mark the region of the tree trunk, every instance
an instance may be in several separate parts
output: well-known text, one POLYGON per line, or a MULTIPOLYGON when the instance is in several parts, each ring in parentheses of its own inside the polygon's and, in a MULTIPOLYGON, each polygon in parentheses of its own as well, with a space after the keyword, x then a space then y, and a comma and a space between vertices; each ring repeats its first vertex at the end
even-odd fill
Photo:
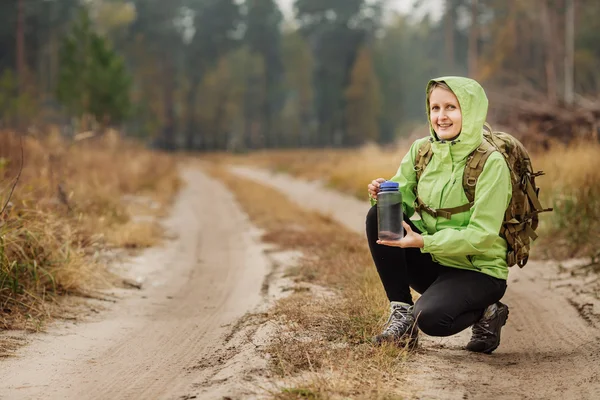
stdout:
POLYGON ((574 50, 575 23, 574 0, 566 0, 565 29, 565 50, 564 69, 565 73, 564 80, 565 85, 564 88, 564 100, 567 105, 572 105, 574 100, 574 56, 575 48, 574 50))
POLYGON ((265 76, 265 82, 263 90, 265 94, 263 103, 261 108, 261 112, 263 121, 263 131, 265 147, 268 148, 274 148, 275 144, 273 140, 271 129, 270 94, 270 86, 265 76))
POLYGON ((199 130, 195 116, 196 95, 201 79, 196 73, 191 79, 189 92, 188 92, 186 101, 187 113, 187 120, 185 136, 186 144, 186 149, 193 150, 197 148, 198 144, 196 143, 196 139, 199 134, 199 130))
POLYGON ((445 40, 446 60, 447 66, 449 71, 454 71, 455 63, 455 39, 454 35, 455 31, 455 24, 454 20, 455 12, 453 2, 453 0, 446 0, 445 27, 445 40))
POLYGON ((24 0, 18 0, 17 9, 17 26, 16 39, 17 61, 17 68, 19 91, 19 95, 23 95, 25 86, 25 43, 24 39, 25 35, 24 18, 24 0))
POLYGON ((164 78, 165 80, 163 84, 165 111, 165 124, 163 128, 161 140, 161 147, 170 151, 175 150, 175 122, 174 99, 175 84, 174 77, 174 70, 171 58, 165 59, 164 78))
POLYGON ((228 134, 227 129, 223 129, 225 119, 226 115, 226 108, 228 101, 228 89, 226 89, 225 94, 221 96, 218 100, 218 104, 213 121, 212 122, 214 139, 213 141, 215 149, 220 150, 227 150, 228 146, 227 139, 228 134))
MULTIPOLYGON (((26 79, 25 75, 26 71, 25 46, 25 32, 24 1, 22 0, 18 0, 17 7, 16 45, 17 59, 16 61, 18 92, 20 98, 25 95, 26 87, 26 79)), ((16 116, 16 125, 20 130, 24 125, 22 103, 18 101, 18 106, 16 116)))
POLYGON ((554 62, 555 58, 555 51, 554 46, 557 44, 553 41, 551 21, 549 13, 548 2, 547 0, 541 0, 541 21, 545 47, 545 63, 546 81, 547 95, 550 102, 555 103, 557 102, 557 76, 556 67, 554 62))
POLYGON ((255 91, 256 79, 252 76, 248 76, 246 80, 246 92, 244 95, 244 141, 246 149, 254 149, 257 144, 255 138, 255 121, 256 119, 254 95, 255 91))
POLYGON ((300 116, 300 132, 299 143, 300 147, 309 147, 312 142, 312 139, 310 123, 310 113, 307 106, 302 106, 300 116))
POLYGON ((479 37, 478 18, 478 0, 472 0, 471 5, 471 25, 469 35, 468 65, 468 73, 471 78, 477 79, 478 57, 478 41, 479 37))

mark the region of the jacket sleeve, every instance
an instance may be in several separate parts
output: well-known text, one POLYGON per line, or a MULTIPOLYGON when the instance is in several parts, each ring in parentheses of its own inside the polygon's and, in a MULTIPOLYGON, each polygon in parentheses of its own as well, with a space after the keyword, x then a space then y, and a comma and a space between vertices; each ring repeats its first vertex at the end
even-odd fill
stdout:
MULTIPOLYGON (((390 180, 399 183, 400 191, 402 195, 403 207, 403 213, 410 218, 414 213, 414 206, 415 198, 414 189, 417 183, 416 176, 414 169, 414 161, 420 145, 421 140, 416 140, 411 146, 407 154, 404 156, 396 173, 390 180)), ((371 199, 371 204, 372 206, 376 204, 376 200, 371 199)))
POLYGON ((477 183, 473 208, 468 227, 461 229, 445 228, 431 235, 423 235, 424 246, 420 251, 436 255, 451 256, 479 255, 486 253, 498 237, 505 213, 512 195, 512 189, 510 171, 504 159, 500 153, 494 153, 487 160, 477 183))

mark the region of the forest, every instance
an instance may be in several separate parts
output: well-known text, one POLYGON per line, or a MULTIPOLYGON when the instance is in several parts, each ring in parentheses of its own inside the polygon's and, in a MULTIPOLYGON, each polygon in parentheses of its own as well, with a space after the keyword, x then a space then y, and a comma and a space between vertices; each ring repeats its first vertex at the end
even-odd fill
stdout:
POLYGON ((326 147, 354 147, 369 142, 385 144, 409 135, 424 123, 424 88, 429 78, 447 75, 465 75, 482 82, 490 98, 490 122, 519 136, 544 143, 554 140, 566 142, 580 136, 597 138, 600 118, 600 70, 600 19, 600 3, 594 0, 444 0, 441 18, 428 12, 428 0, 414 1, 410 13, 392 13, 387 0, 294 0, 292 16, 285 18, 276 0, 2 0, 0 8, 0 129, 39 131, 55 125, 66 137, 80 131, 117 128, 123 135, 140 138, 155 147, 166 149, 242 151, 265 148, 326 147))

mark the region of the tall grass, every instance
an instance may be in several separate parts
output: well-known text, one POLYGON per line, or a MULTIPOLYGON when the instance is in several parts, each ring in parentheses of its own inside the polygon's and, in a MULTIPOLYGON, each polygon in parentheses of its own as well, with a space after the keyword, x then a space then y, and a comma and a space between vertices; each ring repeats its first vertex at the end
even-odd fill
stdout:
MULTIPOLYGON (((596 246, 600 239, 600 144, 587 142, 566 147, 557 145, 544 152, 535 152, 531 154, 534 168, 546 171, 546 175, 536 179, 541 191, 542 204, 546 207, 554 207, 554 212, 541 214, 540 239, 535 243, 536 249, 532 252, 533 256, 543 256, 556 258, 590 256, 597 254, 596 246)), ((385 150, 373 145, 351 150, 330 149, 259 152, 231 158, 229 162, 250 164, 292 174, 303 178, 322 180, 330 186, 367 201, 367 184, 377 177, 391 178, 396 172, 402 158, 408 150, 410 144, 404 143, 393 148, 385 150)))
POLYGON ((600 143, 578 143, 569 147, 557 146, 547 153, 535 155, 534 160, 536 167, 546 172, 546 176, 540 178, 542 189, 541 196, 543 204, 554 208, 553 212, 542 216, 542 237, 540 243, 541 247, 548 256, 557 258, 591 256, 598 255, 598 244, 600 240, 600 143))
POLYGON ((21 165, 21 148, 24 154, 24 163, 21 175, 6 211, 0 215, 0 328, 27 327, 37 326, 38 320, 49 313, 44 300, 52 299, 58 294, 83 292, 109 284, 114 279, 98 260, 97 254, 108 247, 142 247, 150 244, 147 231, 157 236, 155 226, 138 231, 140 241, 122 233, 134 229, 128 205, 122 198, 126 194, 151 196, 157 204, 167 205, 179 184, 174 160, 170 156, 149 151, 138 145, 121 139, 114 132, 105 136, 78 141, 67 141, 56 134, 39 137, 25 136, 21 138, 11 132, 0 132, 0 203, 5 204, 21 165))

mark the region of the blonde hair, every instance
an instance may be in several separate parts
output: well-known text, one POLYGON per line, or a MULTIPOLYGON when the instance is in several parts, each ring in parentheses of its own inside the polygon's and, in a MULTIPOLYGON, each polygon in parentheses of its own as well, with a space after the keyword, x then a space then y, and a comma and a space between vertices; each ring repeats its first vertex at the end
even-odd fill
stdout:
POLYGON ((439 82, 435 81, 430 84, 430 85, 427 92, 427 99, 429 99, 433 90, 436 88, 439 88, 444 89, 451 92, 452 93, 454 93, 450 87, 444 82, 439 82))

